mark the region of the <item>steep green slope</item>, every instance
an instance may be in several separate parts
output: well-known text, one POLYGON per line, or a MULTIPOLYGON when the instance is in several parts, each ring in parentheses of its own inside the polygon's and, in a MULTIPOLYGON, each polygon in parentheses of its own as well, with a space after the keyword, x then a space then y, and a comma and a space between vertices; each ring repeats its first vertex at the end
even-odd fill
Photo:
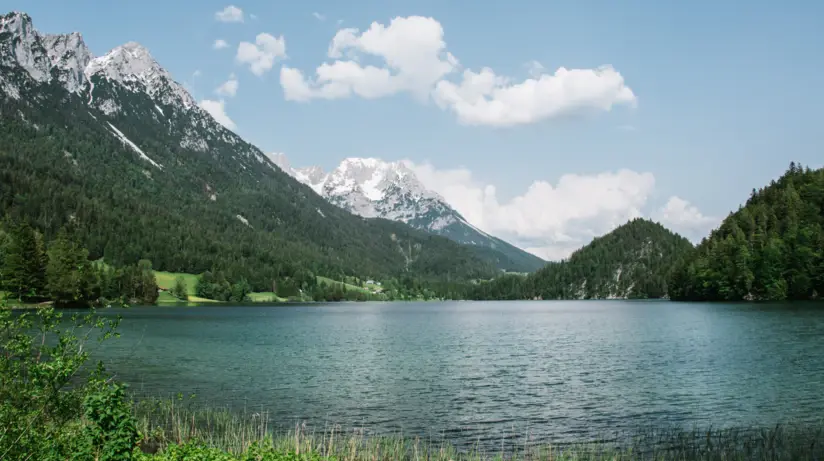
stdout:
MULTIPOLYGON (((494 274, 492 266, 478 259, 467 247, 384 220, 362 220, 332 205, 270 163, 260 151, 217 123, 172 81, 166 81, 162 69, 150 68, 153 88, 128 75, 118 80, 104 73, 92 74, 91 83, 72 94, 56 80, 37 81, 7 57, 13 45, 20 49, 20 34, 0 33, 0 46, 5 55, 0 64, 0 213, 31 222, 51 237, 60 227, 70 222, 79 227, 78 233, 93 258, 103 257, 115 265, 131 264, 142 258, 150 259, 158 270, 193 273, 219 268, 230 278, 246 277, 256 289, 268 289, 273 279, 289 276, 299 267, 336 278, 345 273, 376 278, 405 274, 422 277, 472 278, 494 274)), ((129 45, 132 56, 142 51, 134 45, 129 45)))
POLYGON ((680 300, 798 300, 819 298, 824 289, 824 169, 812 170, 791 164, 790 168, 780 179, 753 193, 744 206, 730 216, 698 246, 695 256, 681 263, 674 272, 670 282, 672 298, 680 300))
POLYGON ((673 265, 678 258, 694 250, 688 240, 670 231, 661 225, 645 219, 634 219, 576 251, 566 261, 550 264, 529 279, 533 295, 546 299, 634 298, 657 298, 667 295, 666 280, 673 265))
POLYGON ((468 247, 472 249, 473 253, 482 259, 492 264, 498 269, 508 272, 533 272, 545 266, 547 262, 502 240, 493 237, 491 241, 495 243, 495 247, 467 244, 468 247))
POLYGON ((645 219, 634 219, 576 251, 566 261, 550 263, 540 270, 528 276, 508 275, 477 286, 471 297, 478 299, 592 299, 615 298, 659 298, 667 295, 667 280, 670 271, 676 261, 695 250, 690 242, 659 224, 645 219))

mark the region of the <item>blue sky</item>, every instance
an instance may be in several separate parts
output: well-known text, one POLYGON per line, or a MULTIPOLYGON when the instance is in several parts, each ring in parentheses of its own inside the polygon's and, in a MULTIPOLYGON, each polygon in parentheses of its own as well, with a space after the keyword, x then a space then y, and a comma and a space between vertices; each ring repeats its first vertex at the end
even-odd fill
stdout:
MULTIPOLYGON (((347 156, 413 161, 426 183, 442 193, 478 225, 548 257, 556 257, 631 215, 655 216, 695 240, 746 199, 749 191, 780 175, 792 159, 815 168, 822 165, 824 91, 821 82, 824 71, 824 3, 787 1, 665 2, 648 0, 606 1, 503 2, 411 1, 232 1, 243 13, 244 22, 222 22, 216 17, 230 2, 104 2, 84 0, 69 1, 6 1, 4 9, 28 11, 41 33, 80 31, 96 56, 130 40, 140 42, 179 80, 189 85, 198 100, 221 100, 238 133, 267 152, 284 152, 296 166, 318 165, 330 170, 347 156), (319 64, 336 61, 328 55, 331 40, 341 28, 357 28, 338 60, 384 67, 393 43, 377 40, 386 53, 381 57, 354 42, 374 21, 389 28, 391 19, 421 16, 443 28, 441 57, 450 52, 460 65, 440 79, 460 85, 465 68, 479 73, 486 66, 510 86, 531 78, 530 62, 539 62, 550 77, 559 67, 587 70, 610 64, 634 97, 634 105, 613 97, 608 109, 570 110, 507 126, 493 123, 467 124, 448 105, 443 108, 431 93, 399 90, 370 99, 355 94, 331 99, 313 96, 303 101, 287 100, 281 80, 281 66, 299 70, 310 83, 319 64), (240 42, 253 44, 261 32, 285 40, 285 57, 257 75, 237 56, 240 42), (234 72, 238 84, 235 96, 218 96, 214 91, 234 72), (226 40, 228 48, 213 50, 215 39, 226 40)), ((425 36, 410 27, 398 44, 409 49, 425 36)))

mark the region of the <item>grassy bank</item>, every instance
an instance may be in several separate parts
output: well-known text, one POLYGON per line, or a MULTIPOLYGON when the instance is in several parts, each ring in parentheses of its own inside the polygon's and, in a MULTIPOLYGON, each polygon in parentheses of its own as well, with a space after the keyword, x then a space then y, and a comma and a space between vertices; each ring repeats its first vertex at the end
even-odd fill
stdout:
POLYGON ((410 461, 575 460, 725 460, 824 460, 824 425, 804 426, 778 426, 766 429, 727 429, 702 431, 664 430, 644 430, 608 441, 590 441, 569 444, 531 443, 527 434, 522 440, 502 436, 500 447, 495 443, 488 445, 473 443, 459 447, 442 438, 430 438, 395 436, 369 436, 361 430, 343 429, 338 426, 326 426, 316 431, 300 425, 288 432, 274 432, 268 415, 264 412, 232 412, 226 409, 204 408, 183 400, 145 400, 135 404, 134 411, 142 437, 141 450, 163 456, 186 450, 210 454, 203 459, 225 459, 216 457, 219 452, 228 459, 277 459, 299 455, 311 459, 330 459, 350 461, 410 461), (248 457, 261 452, 271 457, 248 457))

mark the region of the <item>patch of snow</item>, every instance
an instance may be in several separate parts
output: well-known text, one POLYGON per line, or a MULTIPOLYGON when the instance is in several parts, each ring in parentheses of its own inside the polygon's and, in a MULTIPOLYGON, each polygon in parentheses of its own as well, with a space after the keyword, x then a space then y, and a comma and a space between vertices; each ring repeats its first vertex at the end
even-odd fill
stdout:
POLYGON ((120 107, 114 100, 110 99, 106 99, 98 103, 98 109, 102 111, 105 114, 109 116, 119 111, 120 111, 120 107))
POLYGON ((115 48, 105 55, 91 60, 84 70, 85 77, 89 80, 95 75, 99 75, 110 81, 119 82, 132 91, 144 91, 153 99, 157 100, 166 105, 177 105, 187 109, 196 108, 197 104, 194 99, 182 85, 173 80, 172 76, 155 61, 146 48, 135 42, 130 42, 115 48))
POLYGON ((110 126, 114 133, 123 143, 128 145, 136 152, 145 160, 149 162, 157 168, 162 169, 162 165, 161 165, 154 161, 149 157, 134 143, 130 140, 119 130, 115 126, 108 122, 106 123, 110 126))
POLYGON ((6 33, 11 35, 12 39, 6 41, 9 54, 1 58, 7 65, 15 62, 21 67, 37 82, 46 82, 51 79, 50 68, 50 61, 43 46, 40 34, 34 29, 31 19, 27 14, 20 12, 14 12, 7 15, 0 16, 0 34, 6 33))
POLYGON ((443 215, 438 217, 428 226, 430 230, 439 231, 452 224, 456 222, 456 219, 451 215, 443 215))
POLYGON ((70 93, 78 93, 86 86, 85 69, 92 58, 92 54, 84 42, 81 34, 76 32, 69 34, 47 35, 43 37, 43 42, 51 62, 52 69, 56 71, 58 80, 70 93))
POLYGON ((68 159, 73 165, 73 166, 77 167, 78 166, 78 162, 77 161, 71 153, 65 150, 62 152, 64 153, 64 157, 68 159))
POLYGON ((215 193, 211 193, 213 194, 210 194, 209 199, 214 202, 215 201, 217 200, 217 195, 215 193))
POLYGON ((326 217, 324 213, 318 208, 316 210, 321 216, 325 218, 326 217))
POLYGON ((0 75, 0 91, 4 94, 13 99, 18 100, 20 99, 20 95, 19 90, 16 86, 6 80, 0 75))
POLYGON ((196 151, 204 152, 208 150, 208 145, 205 140, 192 133, 187 133, 183 138, 180 143, 180 147, 196 151))
POLYGON ((247 226, 251 227, 248 220, 244 217, 242 215, 238 214, 237 216, 236 214, 236 218, 241 221, 241 222, 247 226))
POLYGON ((162 109, 156 104, 154 106, 155 108, 160 114, 165 116, 165 115, 162 109))

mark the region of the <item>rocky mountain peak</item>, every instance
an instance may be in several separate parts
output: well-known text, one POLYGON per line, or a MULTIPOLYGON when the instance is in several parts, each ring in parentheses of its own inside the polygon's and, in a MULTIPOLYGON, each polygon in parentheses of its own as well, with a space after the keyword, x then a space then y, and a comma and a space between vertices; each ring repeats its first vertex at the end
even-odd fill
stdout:
POLYGON ((93 58, 92 54, 86 45, 81 34, 77 32, 66 34, 47 35, 43 37, 43 43, 49 57, 52 68, 56 70, 57 76, 62 85, 72 92, 77 92, 85 86, 86 81, 84 73, 86 68, 93 58))
POLYGON ((50 70, 51 64, 41 40, 41 36, 34 27, 31 19, 26 13, 18 12, 13 12, 0 17, 0 54, 3 64, 8 65, 16 64, 25 69, 36 82, 47 82, 50 78, 50 70))
POLYGON ((129 42, 113 49, 103 56, 91 60, 85 70, 85 76, 90 81, 97 76, 104 79, 120 83, 133 91, 144 91, 152 98, 165 105, 179 105, 186 109, 192 108, 198 104, 182 85, 175 81, 171 75, 157 63, 147 48, 136 42, 129 42))
POLYGON ((484 232, 471 224, 441 196, 434 191, 427 189, 407 163, 403 161, 388 162, 377 158, 362 158, 352 157, 344 159, 335 169, 326 174, 319 166, 294 169, 284 154, 267 154, 270 161, 301 182, 308 185, 328 201, 352 213, 368 218, 377 217, 402 222, 418 229, 447 237, 460 243, 489 248, 500 253, 506 261, 499 264, 510 269, 533 270, 544 265, 540 259, 484 232))

